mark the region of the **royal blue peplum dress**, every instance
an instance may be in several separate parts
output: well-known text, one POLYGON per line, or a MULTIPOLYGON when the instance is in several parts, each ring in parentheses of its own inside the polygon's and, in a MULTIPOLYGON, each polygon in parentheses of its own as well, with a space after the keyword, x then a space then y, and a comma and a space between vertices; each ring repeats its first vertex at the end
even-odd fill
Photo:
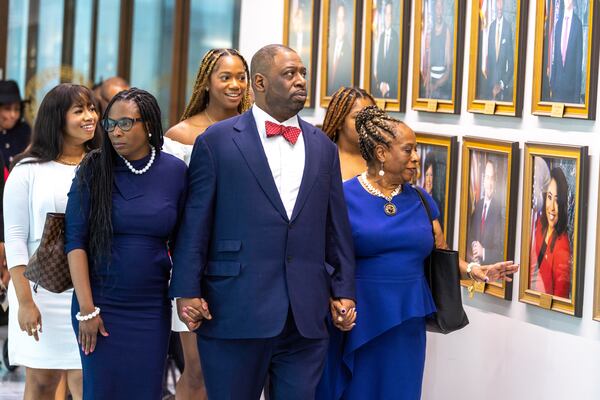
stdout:
MULTIPOLYGON (((409 185, 404 185, 402 192, 391 200, 397 206, 397 215, 389 216, 384 213, 385 199, 371 195, 362 186, 356 177, 344 183, 344 189, 354 241, 356 262, 356 298, 357 322, 353 330, 346 334, 332 328, 328 357, 324 374, 319 386, 317 399, 322 400, 379 400, 398 399, 415 400, 420 399, 426 346, 425 317, 436 310, 424 273, 424 260, 430 254, 433 244, 431 226, 425 209, 415 189, 409 185)), ((439 218, 439 212, 432 198, 424 193, 435 219, 439 218)))
MULTIPOLYGON (((109 337, 99 335, 95 351, 87 356, 80 351, 83 369, 83 385, 84 399, 109 400, 157 400, 161 398, 163 375, 168 347, 171 321, 171 304, 168 293, 171 264, 167 243, 174 235, 185 200, 187 182, 185 162, 165 153, 157 152, 155 162, 145 174, 136 175, 129 171, 120 158, 115 163, 112 202, 112 216, 113 232, 110 262, 95 264, 90 256, 90 279, 94 304, 101 309, 101 315, 109 337)), ((71 187, 66 213, 66 251, 88 248, 89 227, 90 194, 85 186, 80 192, 76 179, 71 187)), ((72 319, 74 330, 78 333, 78 321, 73 317, 80 310, 75 294, 72 303, 72 319)), ((149 157, 131 163, 138 170, 147 164, 149 157)))

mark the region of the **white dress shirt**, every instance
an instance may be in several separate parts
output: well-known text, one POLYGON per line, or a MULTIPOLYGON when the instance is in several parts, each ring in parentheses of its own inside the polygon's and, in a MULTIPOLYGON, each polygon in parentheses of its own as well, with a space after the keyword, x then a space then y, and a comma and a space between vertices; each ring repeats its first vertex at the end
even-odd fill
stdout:
POLYGON ((299 121, 296 115, 281 123, 269 115, 255 104, 252 108, 253 115, 256 123, 260 139, 263 146, 273 178, 288 217, 291 218, 298 194, 301 183, 304 170, 305 160, 305 149, 304 136, 302 133, 294 146, 286 140, 282 135, 275 136, 268 138, 266 134, 265 122, 269 121, 280 125, 296 127, 300 129, 299 121))

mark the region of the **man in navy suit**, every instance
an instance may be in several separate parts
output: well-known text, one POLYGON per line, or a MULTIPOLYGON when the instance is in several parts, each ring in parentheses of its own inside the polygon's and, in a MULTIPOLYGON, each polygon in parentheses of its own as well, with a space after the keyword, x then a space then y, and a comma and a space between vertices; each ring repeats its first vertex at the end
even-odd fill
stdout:
POLYGON ((258 399, 268 375, 270 380, 270 399, 312 399, 322 371, 328 342, 326 321, 330 304, 333 319, 340 329, 351 330, 354 315, 354 259, 351 233, 343 193, 337 148, 323 133, 297 116, 306 99, 306 69, 296 52, 282 45, 268 45, 259 50, 250 63, 256 103, 249 112, 213 125, 196 140, 189 168, 189 194, 174 253, 174 263, 170 294, 177 298, 179 316, 192 329, 197 328, 199 347, 208 395, 211 400, 228 399, 258 399))
POLYGON ((551 101, 558 102, 582 104, 581 93, 583 49, 583 41, 582 24, 578 16, 574 11, 574 0, 564 0, 564 6, 561 18, 557 21, 555 30, 553 60, 550 84, 551 92, 551 101))
POLYGON ((505 221, 504 217, 505 211, 504 201, 497 196, 495 188, 496 184, 496 165, 489 159, 485 165, 483 188, 484 186, 484 197, 477 201, 472 214, 469 226, 468 237, 468 244, 471 250, 467 252, 467 260, 483 264, 492 264, 504 260, 504 235, 505 221))
POLYGON ((392 27, 393 6, 391 1, 387 1, 384 6, 384 28, 379 40, 379 44, 377 56, 377 85, 375 93, 375 97, 386 98, 398 98, 398 79, 399 43, 399 35, 392 27))
POLYGON ((503 11, 503 0, 496 0, 496 17, 490 26, 488 37, 486 65, 487 87, 484 98, 490 100, 512 102, 513 96, 514 50, 513 35, 510 23, 504 18, 503 11))

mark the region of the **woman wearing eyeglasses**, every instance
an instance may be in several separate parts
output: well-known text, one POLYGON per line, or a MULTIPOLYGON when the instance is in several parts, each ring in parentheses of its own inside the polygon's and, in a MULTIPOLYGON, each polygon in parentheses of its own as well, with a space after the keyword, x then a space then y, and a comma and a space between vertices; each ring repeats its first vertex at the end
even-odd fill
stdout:
POLYGON ((71 188, 66 214, 66 248, 75 291, 72 305, 73 325, 79 341, 83 372, 84 399, 161 399, 162 379, 167 352, 171 320, 171 306, 167 291, 171 265, 168 249, 175 232, 186 194, 186 166, 183 161, 160 151, 163 141, 160 110, 155 98, 148 92, 133 87, 116 95, 107 106, 102 123, 109 140, 105 140, 101 150, 90 153, 84 160, 71 188))

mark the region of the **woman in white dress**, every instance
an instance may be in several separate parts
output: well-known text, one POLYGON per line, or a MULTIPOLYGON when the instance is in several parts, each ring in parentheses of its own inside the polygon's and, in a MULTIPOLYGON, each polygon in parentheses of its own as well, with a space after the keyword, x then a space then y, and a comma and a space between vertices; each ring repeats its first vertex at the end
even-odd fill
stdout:
POLYGON ((37 115, 30 146, 14 160, 14 166, 6 183, 4 194, 5 240, 7 263, 11 277, 8 294, 10 308, 8 333, 9 347, 9 359, 11 364, 25 366, 26 372, 24 399, 55 399, 57 386, 65 372, 73 400, 82 399, 81 364, 76 337, 71 326, 71 307, 72 289, 59 294, 52 293, 38 286, 35 291, 32 284, 23 274, 30 257, 39 245, 47 212, 65 212, 68 192, 78 164, 87 152, 100 146, 101 136, 97 123, 99 118, 91 91, 83 86, 65 83, 55 87, 43 98, 37 115))
MULTIPOLYGON (((249 109, 251 105, 249 89, 249 70, 246 62, 237 50, 218 48, 209 50, 203 58, 196 78, 191 99, 187 105, 179 123, 169 129, 166 134, 163 150, 172 154, 182 159, 189 164, 189 158, 194 140, 212 124, 237 115, 249 109)), ((187 327, 178 319, 176 309, 174 304, 172 331, 180 332, 180 337, 184 354, 185 366, 183 373, 176 386, 176 400, 199 400, 207 398, 199 358, 195 333, 189 331, 187 327)))

